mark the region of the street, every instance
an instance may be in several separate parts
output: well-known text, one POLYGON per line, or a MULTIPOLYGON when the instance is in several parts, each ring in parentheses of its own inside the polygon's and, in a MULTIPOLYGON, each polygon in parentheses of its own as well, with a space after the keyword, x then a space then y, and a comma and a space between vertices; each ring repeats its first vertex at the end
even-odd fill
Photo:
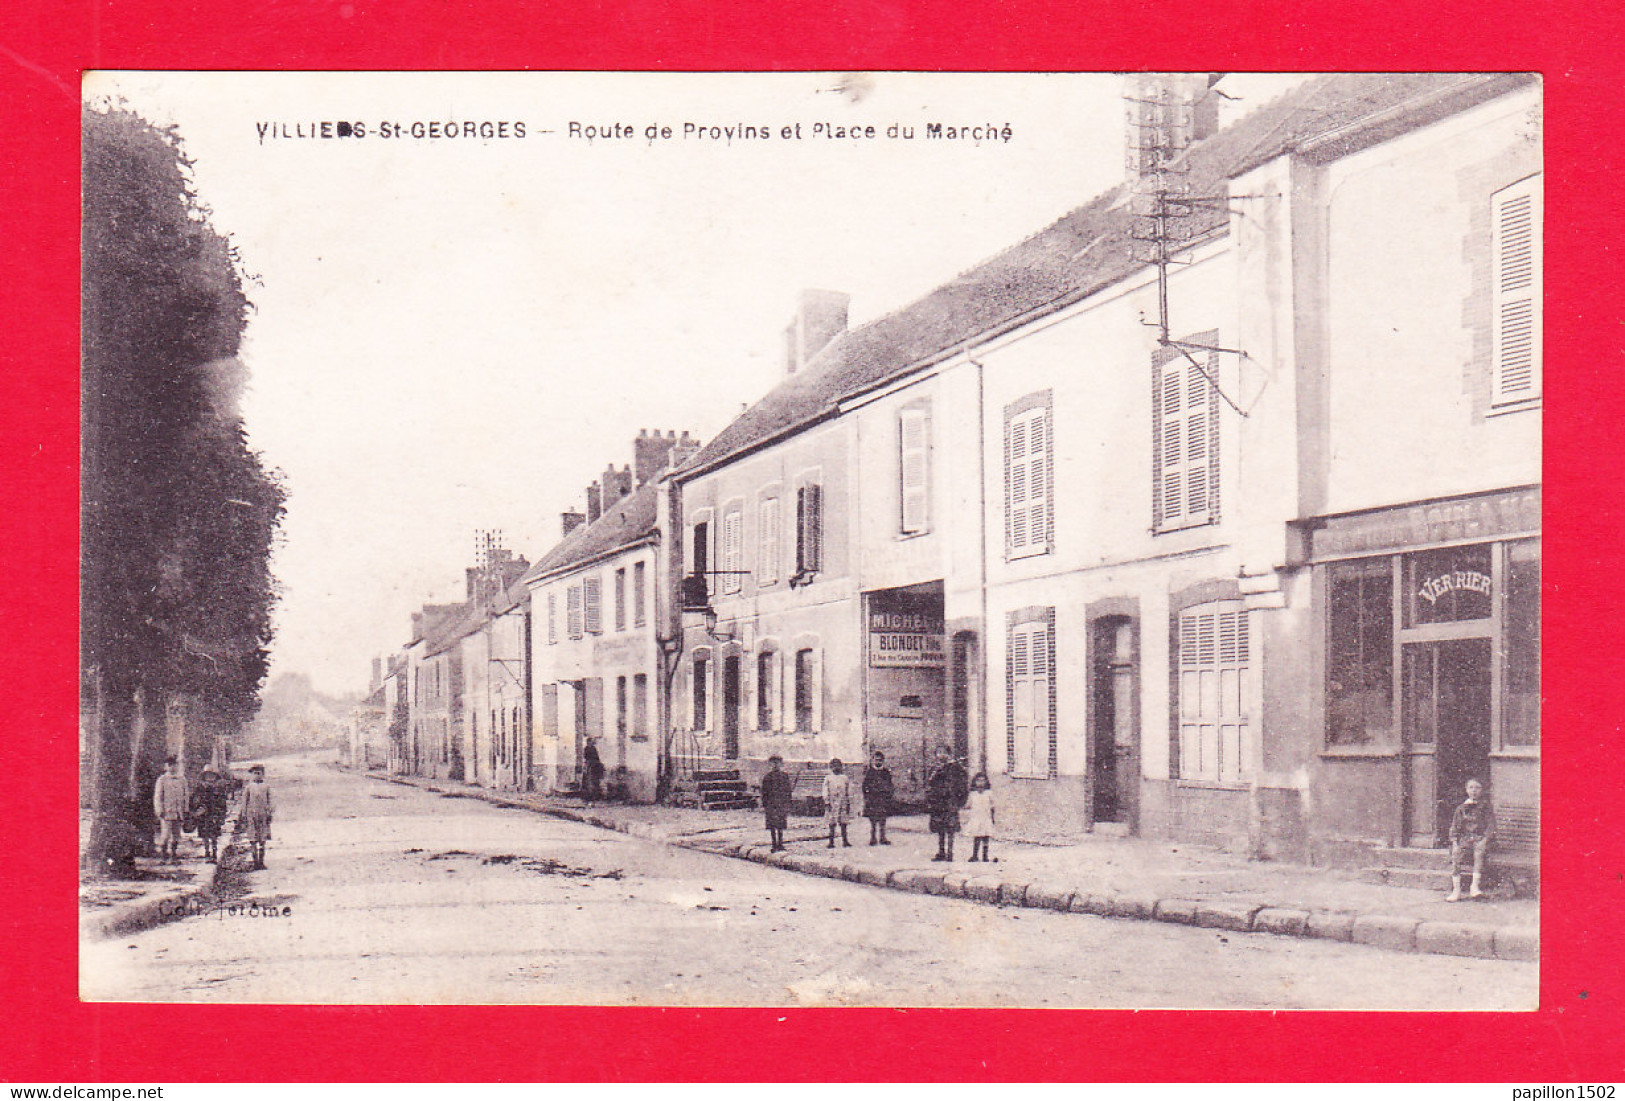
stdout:
POLYGON ((924 1005, 1145 1008, 1510 1009, 1527 1005, 1537 977, 1535 964, 1395 953, 1354 945, 1010 908, 867 887, 664 845, 572 822, 372 780, 301 757, 268 762, 278 810, 266 871, 235 873, 220 907, 138 933, 83 946, 80 991, 85 1000, 353 1003, 496 1003, 696 1005, 924 1005))

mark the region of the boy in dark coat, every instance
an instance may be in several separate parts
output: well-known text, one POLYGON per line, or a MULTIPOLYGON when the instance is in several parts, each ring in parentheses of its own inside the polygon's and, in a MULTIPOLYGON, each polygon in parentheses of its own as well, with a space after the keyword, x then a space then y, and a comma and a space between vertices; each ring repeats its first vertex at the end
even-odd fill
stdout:
POLYGON ((770 852, 785 851, 784 834, 793 797, 793 781, 783 769, 782 757, 775 755, 769 758, 770 768, 761 781, 761 797, 767 828, 770 835, 770 852))
POLYGON ((955 760, 947 747, 939 747, 938 752, 938 765, 929 778, 927 787, 931 829, 939 837, 939 851, 933 861, 953 861, 953 837, 959 828, 959 810, 968 795, 968 779, 965 769, 955 760))
POLYGON ((1494 814, 1487 801, 1482 799, 1483 787, 1478 779, 1469 779, 1465 785, 1466 800, 1454 811, 1449 832, 1452 854, 1452 890, 1444 901, 1455 902, 1461 899, 1462 876, 1470 869, 1472 875, 1469 897, 1475 899, 1483 897, 1481 886, 1486 852, 1495 832, 1494 814))
POLYGON ((207 769, 202 772, 200 783, 193 795, 190 813, 195 821, 198 835, 203 844, 207 861, 214 864, 218 861, 218 843, 227 811, 229 789, 214 770, 207 769))
POLYGON ((880 844, 889 845, 886 833, 887 819, 890 815, 895 791, 893 773, 886 767, 884 753, 878 750, 873 753, 871 763, 865 770, 862 782, 863 815, 870 820, 871 830, 870 845, 880 844))

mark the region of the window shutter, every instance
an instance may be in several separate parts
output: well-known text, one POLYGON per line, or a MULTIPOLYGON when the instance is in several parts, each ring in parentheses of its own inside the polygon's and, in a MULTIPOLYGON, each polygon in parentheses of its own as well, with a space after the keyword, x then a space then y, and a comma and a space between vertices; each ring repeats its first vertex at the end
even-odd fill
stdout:
POLYGON ((1005 517, 1005 548, 1007 556, 1015 549, 1014 523, 1016 502, 1014 488, 1014 469, 1016 458, 1015 452, 1016 442, 1015 434, 1017 430, 1015 420, 1007 415, 1005 424, 1004 445, 1005 517))
POLYGON ((1542 391, 1542 233, 1543 211, 1542 177, 1534 176, 1492 196, 1492 308, 1493 404, 1505 404, 1539 398, 1542 391))
POLYGON ((591 634, 602 633, 601 579, 595 576, 585 579, 583 587, 583 595, 585 631, 591 634))
MULTIPOLYGON (((1152 497, 1153 529, 1162 532, 1217 521, 1220 468, 1218 392, 1212 381, 1218 367, 1216 354, 1210 354, 1205 364, 1197 362, 1176 349, 1159 349, 1153 358, 1153 464, 1152 497)), ((1215 333, 1205 333, 1191 339, 1206 344, 1217 337, 1215 333)))
POLYGON ((741 588, 741 579, 737 571, 741 570, 742 544, 742 511, 737 510, 725 514, 723 528, 723 563, 722 568, 725 572, 722 578, 722 588, 724 592, 737 593, 741 588))
POLYGON ((809 482, 797 491, 797 571, 803 575, 819 572, 822 568, 822 524, 821 485, 809 482))
POLYGON ((773 584, 778 578, 779 554, 779 502, 776 497, 762 500, 759 512, 759 555, 756 576, 759 585, 773 584))
POLYGON ((583 592, 580 585, 572 585, 567 590, 567 632, 570 638, 575 639, 581 638, 583 634, 583 592))
POLYGON ((1005 428, 1005 539, 1007 556, 1015 557, 1048 552, 1053 546, 1052 486, 1053 482, 1053 436, 1049 401, 1047 393, 1031 396, 1007 408, 1005 428))
POLYGON ((927 531, 929 520, 928 474, 929 470, 929 412, 927 408, 909 408, 899 413, 899 437, 900 531, 906 535, 927 531))

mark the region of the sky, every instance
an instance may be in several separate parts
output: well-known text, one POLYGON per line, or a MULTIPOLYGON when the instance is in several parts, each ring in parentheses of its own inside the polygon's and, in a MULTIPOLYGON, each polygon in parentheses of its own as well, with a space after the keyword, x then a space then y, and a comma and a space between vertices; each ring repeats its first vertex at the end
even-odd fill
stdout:
MULTIPOLYGON (((804 287, 848 292, 853 328, 898 309, 1117 183, 1124 165, 1123 78, 1109 74, 96 73, 85 75, 86 100, 112 99, 179 133, 212 224, 238 246, 253 307, 241 356, 251 375, 242 410, 251 442, 286 480, 289 503, 272 566, 280 585, 271 673, 301 672, 327 693, 364 692, 372 661, 408 641, 411 613, 425 603, 460 601, 478 530, 500 529, 509 547, 535 561, 559 540, 561 511, 584 509, 584 487, 610 464, 627 465, 640 429, 686 431, 705 441, 783 377, 782 332, 804 287), (962 136, 928 137, 930 123, 962 136)), ((1254 109, 1302 78, 1241 74, 1225 78, 1227 116, 1254 109)))

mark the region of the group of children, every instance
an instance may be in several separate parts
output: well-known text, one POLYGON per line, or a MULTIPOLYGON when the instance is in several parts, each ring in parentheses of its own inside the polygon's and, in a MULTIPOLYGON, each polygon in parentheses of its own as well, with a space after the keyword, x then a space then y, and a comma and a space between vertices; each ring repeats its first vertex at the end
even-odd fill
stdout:
MULTIPOLYGON (((194 828, 203 844, 205 860, 215 864, 219 857, 218 846, 232 786, 213 769, 203 769, 197 788, 190 792, 180 772, 178 757, 171 756, 166 759, 165 769, 153 786, 153 810, 159 826, 158 847, 161 859, 171 862, 177 861, 181 833, 194 828)), ((250 768, 251 781, 245 789, 242 816, 250 842, 254 868, 264 868, 265 844, 270 838, 273 804, 270 789, 265 783, 265 766, 255 765, 250 768)))
MULTIPOLYGON (((953 837, 962 831, 973 838, 971 861, 994 861, 990 847, 997 817, 987 774, 979 773, 967 785, 964 768, 943 748, 927 786, 932 829, 940 843, 935 860, 953 860, 953 837), (962 823, 960 817, 962 807, 966 813, 962 823)), ((870 823, 869 845, 890 845, 886 823, 895 811, 895 784, 883 752, 875 751, 861 781, 862 814, 870 823)), ((831 759, 822 783, 824 819, 828 832, 827 847, 851 846, 847 829, 854 812, 854 789, 843 760, 831 759)), ((785 851, 784 835, 794 797, 794 780, 783 770, 783 757, 774 754, 761 783, 761 799, 772 852, 785 851)))
MULTIPOLYGON (((992 862, 991 841, 995 831, 996 811, 988 775, 980 771, 967 784, 964 769, 944 747, 926 786, 931 831, 938 837, 938 851, 933 861, 953 861, 953 836, 962 832, 972 837, 973 846, 969 862, 992 862)), ((1480 781, 1472 778, 1465 783, 1466 800, 1455 810, 1449 830, 1452 859, 1452 889, 1445 902, 1461 901, 1463 877, 1471 875, 1467 898, 1482 899, 1486 855, 1495 831, 1495 820, 1480 781)), ((870 845, 889 845, 885 826, 894 809, 895 784, 882 752, 876 750, 862 777, 863 816, 870 820, 870 845)), ((842 760, 832 759, 822 785, 825 824, 828 830, 827 847, 850 846, 847 830, 853 811, 853 787, 842 760)), ((784 835, 793 799, 794 783, 783 769, 783 758, 774 754, 760 788, 772 852, 785 851, 784 835)))

